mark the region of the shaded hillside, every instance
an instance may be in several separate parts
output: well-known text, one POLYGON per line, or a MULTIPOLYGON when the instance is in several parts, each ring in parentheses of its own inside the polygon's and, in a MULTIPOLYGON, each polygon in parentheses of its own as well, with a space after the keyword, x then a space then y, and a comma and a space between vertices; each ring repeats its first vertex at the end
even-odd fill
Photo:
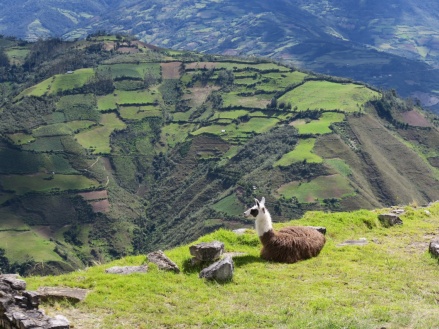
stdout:
POLYGON ((42 271, 40 264, 49 263, 63 271, 68 267, 82 267, 97 261, 104 262, 120 256, 179 245, 221 227, 231 228, 252 225, 241 214, 256 196, 265 195, 276 221, 299 218, 308 210, 351 210, 412 203, 423 204, 439 199, 437 185, 439 176, 438 119, 410 101, 399 98, 395 91, 381 92, 353 81, 301 71, 266 60, 219 56, 163 50, 128 37, 95 35, 76 42, 53 40, 29 43, 3 38, 6 61, 2 67, 0 126, 0 248, 5 249, 11 268, 20 268, 21 272, 42 271), (18 235, 27 237, 15 243, 18 235))

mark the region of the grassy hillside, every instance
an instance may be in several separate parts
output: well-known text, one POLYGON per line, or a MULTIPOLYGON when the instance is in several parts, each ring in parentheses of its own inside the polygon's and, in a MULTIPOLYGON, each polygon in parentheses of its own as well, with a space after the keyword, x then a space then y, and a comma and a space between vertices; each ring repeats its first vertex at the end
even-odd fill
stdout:
MULTIPOLYGON (((26 278, 29 290, 44 286, 63 286, 84 288, 91 290, 85 301, 74 305, 58 302, 42 306, 49 315, 65 314, 77 329, 98 328, 222 328, 227 327, 242 328, 433 328, 438 324, 437 285, 438 261, 428 254, 428 244, 433 237, 437 236, 439 227, 439 204, 435 203, 427 208, 404 206, 403 225, 389 228, 383 228, 376 217, 387 210, 361 211, 338 213, 308 212, 301 220, 291 223, 295 225, 324 225, 327 229, 327 242, 320 255, 316 258, 293 264, 282 264, 263 261, 259 256, 260 244, 254 230, 249 230, 242 236, 227 230, 220 230, 205 236, 193 243, 165 251, 166 255, 176 262, 183 271, 179 274, 160 271, 152 263, 148 273, 123 276, 103 273, 105 269, 117 265, 138 265, 148 263, 144 255, 124 258, 104 265, 95 266, 66 275, 26 278), (232 282, 223 284, 212 283, 198 278, 198 271, 188 266, 190 257, 189 246, 197 242, 218 240, 225 243, 226 252, 239 252, 245 254, 234 257, 235 271, 232 282), (345 240, 358 240, 363 238, 368 242, 363 246, 340 246, 345 240)), ((277 224, 276 228, 291 224, 277 224)))
MULTIPOLYGON (((220 228, 231 228, 251 225, 239 215, 256 195, 263 194, 273 205, 273 216, 278 222, 299 218, 308 210, 354 210, 413 203, 424 204, 438 199, 439 120, 433 115, 428 115, 413 101, 401 99, 394 91, 382 91, 354 81, 316 74, 262 59, 217 56, 160 49, 129 37, 94 35, 85 40, 70 42, 51 40, 19 44, 29 50, 21 65, 15 64, 13 56, 7 57, 8 63, 0 68, 2 98, 0 104, 0 209, 4 215, 0 220, 0 230, 6 232, 0 244, 9 260, 9 267, 25 273, 39 267, 25 265, 49 261, 62 267, 86 267, 95 261, 104 262, 123 256, 176 246, 220 228), (46 242, 44 257, 30 246, 17 257, 18 251, 7 241, 22 226, 37 241, 46 242)), ((18 41, 9 40, 4 49, 18 46, 18 41)))

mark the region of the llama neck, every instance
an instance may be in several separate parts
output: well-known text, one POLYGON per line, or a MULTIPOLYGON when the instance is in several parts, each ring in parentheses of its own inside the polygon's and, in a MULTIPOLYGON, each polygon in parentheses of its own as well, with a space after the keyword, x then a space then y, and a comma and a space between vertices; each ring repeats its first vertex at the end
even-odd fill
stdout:
POLYGON ((265 233, 271 230, 272 230, 272 222, 270 213, 266 210, 265 209, 265 213, 259 214, 256 219, 255 224, 255 228, 257 233, 259 237, 263 236, 264 234, 265 233))

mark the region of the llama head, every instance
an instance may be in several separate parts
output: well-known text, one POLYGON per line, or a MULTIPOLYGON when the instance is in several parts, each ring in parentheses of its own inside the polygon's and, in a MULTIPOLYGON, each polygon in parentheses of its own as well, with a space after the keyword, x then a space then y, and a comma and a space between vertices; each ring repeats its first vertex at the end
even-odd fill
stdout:
POLYGON ((267 212, 266 208, 265 207, 265 197, 262 197, 260 201, 256 199, 255 200, 255 205, 244 212, 244 216, 247 217, 251 216, 250 215, 256 218, 259 214, 266 214, 267 212))

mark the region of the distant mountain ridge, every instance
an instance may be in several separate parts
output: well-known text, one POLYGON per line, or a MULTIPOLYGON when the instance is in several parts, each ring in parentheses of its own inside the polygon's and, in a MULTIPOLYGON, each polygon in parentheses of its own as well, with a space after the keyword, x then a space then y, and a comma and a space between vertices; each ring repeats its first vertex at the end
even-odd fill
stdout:
POLYGON ((42 37, 55 36, 71 39, 82 38, 98 29, 119 33, 134 34, 143 41, 169 48, 248 56, 253 55, 264 56, 287 61, 303 68, 326 74, 348 77, 387 89, 394 88, 404 97, 410 96, 420 99, 422 103, 435 111, 439 111, 439 72, 439 33, 438 4, 434 1, 419 2, 410 0, 400 1, 393 0, 384 2, 376 0, 346 1, 339 0, 321 1, 282 0, 269 2, 260 0, 254 1, 223 0, 219 1, 147 1, 78 1, 73 2, 55 1, 6 1, 0 8, 0 33, 32 40, 42 37))

